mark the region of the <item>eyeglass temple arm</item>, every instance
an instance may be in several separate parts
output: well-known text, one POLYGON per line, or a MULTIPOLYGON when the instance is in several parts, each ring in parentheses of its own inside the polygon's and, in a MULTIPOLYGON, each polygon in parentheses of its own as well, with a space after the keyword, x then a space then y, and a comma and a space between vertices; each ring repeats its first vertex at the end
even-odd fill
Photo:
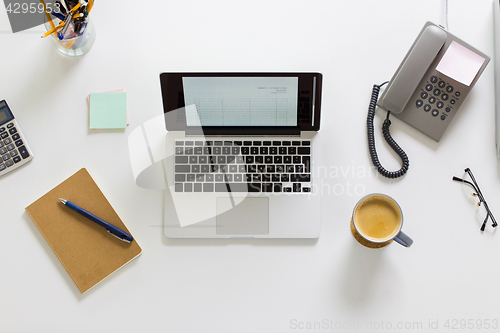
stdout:
POLYGON ((452 180, 462 182, 467 184, 473 187, 475 191, 478 196, 480 195, 480 199, 483 199, 482 201, 484 201, 484 199, 482 197, 482 195, 476 186, 472 183, 466 180, 459 178, 455 176, 453 176, 452 180))

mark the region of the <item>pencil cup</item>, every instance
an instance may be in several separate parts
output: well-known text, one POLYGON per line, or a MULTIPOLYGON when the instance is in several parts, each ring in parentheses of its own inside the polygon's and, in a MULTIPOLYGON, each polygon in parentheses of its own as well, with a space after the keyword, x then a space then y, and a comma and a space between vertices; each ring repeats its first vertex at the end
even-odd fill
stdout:
MULTIPOLYGON (((52 34, 48 37, 53 41, 57 49, 57 50, 66 55, 71 56, 79 56, 84 54, 89 51, 95 41, 96 35, 94 27, 88 15, 83 23, 83 27, 78 34, 71 30, 70 33, 66 33, 63 39, 59 39, 57 35, 52 34)), ((48 31, 52 29, 52 25, 45 19, 45 27, 48 31)), ((57 26, 61 21, 55 17, 52 22, 54 26, 57 26)))

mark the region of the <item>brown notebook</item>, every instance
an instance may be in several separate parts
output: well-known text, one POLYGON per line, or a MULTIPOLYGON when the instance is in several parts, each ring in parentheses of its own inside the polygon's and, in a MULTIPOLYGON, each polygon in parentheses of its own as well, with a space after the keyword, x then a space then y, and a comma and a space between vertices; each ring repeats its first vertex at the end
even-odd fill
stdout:
POLYGON ((142 250, 135 239, 131 243, 127 243, 113 236, 104 228, 74 211, 60 202, 59 198, 66 199, 107 222, 131 234, 85 168, 83 168, 77 172, 59 185, 26 208, 26 210, 79 289, 83 293, 126 264, 141 254, 142 250))

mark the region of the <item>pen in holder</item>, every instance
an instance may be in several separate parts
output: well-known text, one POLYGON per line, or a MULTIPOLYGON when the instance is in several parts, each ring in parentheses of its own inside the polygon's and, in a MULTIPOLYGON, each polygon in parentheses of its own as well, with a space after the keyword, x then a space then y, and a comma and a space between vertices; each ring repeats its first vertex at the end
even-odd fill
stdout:
POLYGON ((66 12, 66 15, 56 12, 47 13, 50 11, 46 12, 44 25, 47 31, 42 37, 49 37, 55 44, 57 49, 62 53, 69 56, 77 56, 82 55, 89 51, 95 40, 96 35, 94 27, 89 17, 88 12, 83 13, 71 10, 71 11, 66 12))

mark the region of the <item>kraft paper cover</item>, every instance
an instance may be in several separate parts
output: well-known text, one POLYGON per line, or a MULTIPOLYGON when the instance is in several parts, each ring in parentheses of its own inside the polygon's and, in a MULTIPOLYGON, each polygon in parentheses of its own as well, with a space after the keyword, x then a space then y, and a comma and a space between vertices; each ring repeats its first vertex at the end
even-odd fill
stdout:
POLYGON ((102 227, 67 207, 60 202, 59 198, 66 199, 106 221, 131 234, 105 197, 86 169, 83 168, 26 208, 26 210, 73 280, 81 293, 83 293, 138 256, 142 251, 135 239, 130 243, 123 242, 110 234, 102 227))

